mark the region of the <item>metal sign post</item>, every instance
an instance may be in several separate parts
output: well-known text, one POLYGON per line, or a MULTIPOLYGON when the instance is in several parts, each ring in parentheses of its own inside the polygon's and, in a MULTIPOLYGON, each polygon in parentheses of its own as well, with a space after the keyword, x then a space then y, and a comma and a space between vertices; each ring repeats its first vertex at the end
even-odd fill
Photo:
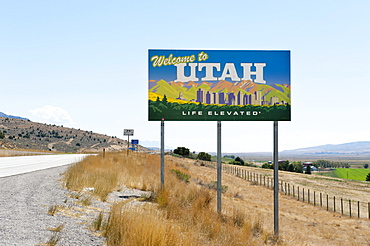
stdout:
POLYGON ((221 204, 222 186, 221 179, 222 181, 222 175, 221 177, 222 171, 221 152, 221 121, 217 121, 217 209, 218 213, 221 213, 222 209, 221 204))
POLYGON ((278 156, 278 121, 274 121, 273 132, 274 130, 274 135, 273 139, 274 143, 274 150, 273 154, 274 164, 274 235, 278 237, 279 231, 279 218, 278 211, 279 213, 278 204, 278 193, 279 189, 278 176, 278 169, 279 165, 278 156))
POLYGON ((161 173, 161 187, 163 190, 164 186, 164 120, 162 117, 161 124, 161 165, 160 169, 161 173))
POLYGON ((133 136, 134 134, 134 129, 124 129, 124 136, 128 135, 126 136, 128 136, 127 146, 128 144, 127 149, 127 156, 129 153, 129 147, 130 143, 129 140, 129 136, 133 136))

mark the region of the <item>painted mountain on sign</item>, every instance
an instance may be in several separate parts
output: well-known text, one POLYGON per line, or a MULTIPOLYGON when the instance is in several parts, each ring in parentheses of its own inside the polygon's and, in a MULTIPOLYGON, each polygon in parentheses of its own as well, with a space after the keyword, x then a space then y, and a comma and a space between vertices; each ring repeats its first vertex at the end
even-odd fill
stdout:
POLYGON ((200 88, 204 93, 213 94, 224 94, 226 98, 233 93, 233 96, 238 95, 245 96, 254 95, 258 93, 261 101, 266 101, 271 102, 272 98, 279 102, 284 102, 290 105, 290 85, 280 84, 269 85, 263 84, 258 84, 248 80, 233 83, 225 80, 212 83, 213 82, 172 82, 174 81, 169 82, 162 80, 157 81, 151 80, 149 83, 149 92, 162 96, 166 95, 166 98, 182 100, 193 102, 199 101, 197 93, 200 88))

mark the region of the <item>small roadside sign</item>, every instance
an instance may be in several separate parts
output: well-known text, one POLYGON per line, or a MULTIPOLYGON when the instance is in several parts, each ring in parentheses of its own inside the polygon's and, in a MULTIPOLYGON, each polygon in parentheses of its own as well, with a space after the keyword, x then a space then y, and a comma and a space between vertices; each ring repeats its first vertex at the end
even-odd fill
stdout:
POLYGON ((124 129, 124 136, 133 136, 134 134, 134 129, 124 129))

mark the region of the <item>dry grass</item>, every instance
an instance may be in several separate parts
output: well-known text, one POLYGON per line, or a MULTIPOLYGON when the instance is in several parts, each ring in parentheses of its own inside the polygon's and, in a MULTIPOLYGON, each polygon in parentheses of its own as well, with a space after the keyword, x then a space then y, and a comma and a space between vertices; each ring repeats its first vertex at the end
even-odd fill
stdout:
POLYGON ((69 168, 65 175, 65 186, 70 189, 80 191, 84 189, 82 188, 94 187, 93 194, 103 201, 106 199, 109 193, 120 188, 123 185, 144 190, 157 190, 158 183, 156 178, 158 174, 158 157, 156 156, 137 153, 132 153, 128 156, 124 154, 110 153, 106 153, 104 160, 102 155, 96 156, 90 156, 84 159, 84 161, 69 168))
POLYGON ((62 224, 54 228, 47 228, 47 230, 55 232, 61 232, 64 227, 64 224, 62 224))
POLYGON ((216 192, 205 184, 209 184, 216 180, 216 171, 210 167, 194 165, 194 161, 180 158, 166 157, 165 189, 160 189, 159 178, 159 157, 155 155, 132 153, 128 156, 124 153, 107 153, 105 159, 100 156, 88 157, 82 162, 70 168, 65 175, 65 184, 69 189, 80 191, 87 187, 95 187, 93 194, 104 201, 109 193, 124 186, 152 191, 152 198, 156 203, 142 202, 140 206, 134 206, 129 203, 118 203, 113 205, 109 218, 97 217, 95 229, 104 231, 109 246, 128 245, 258 245, 369 245, 370 239, 370 221, 361 219, 340 218, 338 215, 298 201, 290 196, 280 195, 280 235, 279 240, 273 236, 273 194, 271 190, 260 186, 256 186, 245 180, 237 178, 227 173, 223 173, 222 184, 228 187, 222 198, 222 214, 216 213, 216 192), (179 178, 174 169, 191 177, 188 182, 184 182, 179 178))
POLYGON ((53 216, 54 216, 57 211, 58 211, 59 207, 58 205, 50 205, 48 209, 48 210, 47 214, 53 216))

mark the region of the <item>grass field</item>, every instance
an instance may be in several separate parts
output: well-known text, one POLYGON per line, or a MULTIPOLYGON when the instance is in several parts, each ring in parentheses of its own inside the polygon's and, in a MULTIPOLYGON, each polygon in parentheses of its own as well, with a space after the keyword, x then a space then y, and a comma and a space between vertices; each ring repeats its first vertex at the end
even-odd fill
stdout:
POLYGON ((365 181, 366 179, 367 174, 370 173, 370 170, 368 169, 359 169, 343 168, 339 168, 335 170, 334 173, 337 176, 335 177, 346 179, 356 180, 365 181))
POLYGON ((369 172, 370 174, 370 169, 366 169, 348 168, 338 168, 334 170, 329 172, 324 173, 320 173, 321 175, 326 176, 337 178, 347 179, 352 180, 366 181, 366 177, 369 172))

